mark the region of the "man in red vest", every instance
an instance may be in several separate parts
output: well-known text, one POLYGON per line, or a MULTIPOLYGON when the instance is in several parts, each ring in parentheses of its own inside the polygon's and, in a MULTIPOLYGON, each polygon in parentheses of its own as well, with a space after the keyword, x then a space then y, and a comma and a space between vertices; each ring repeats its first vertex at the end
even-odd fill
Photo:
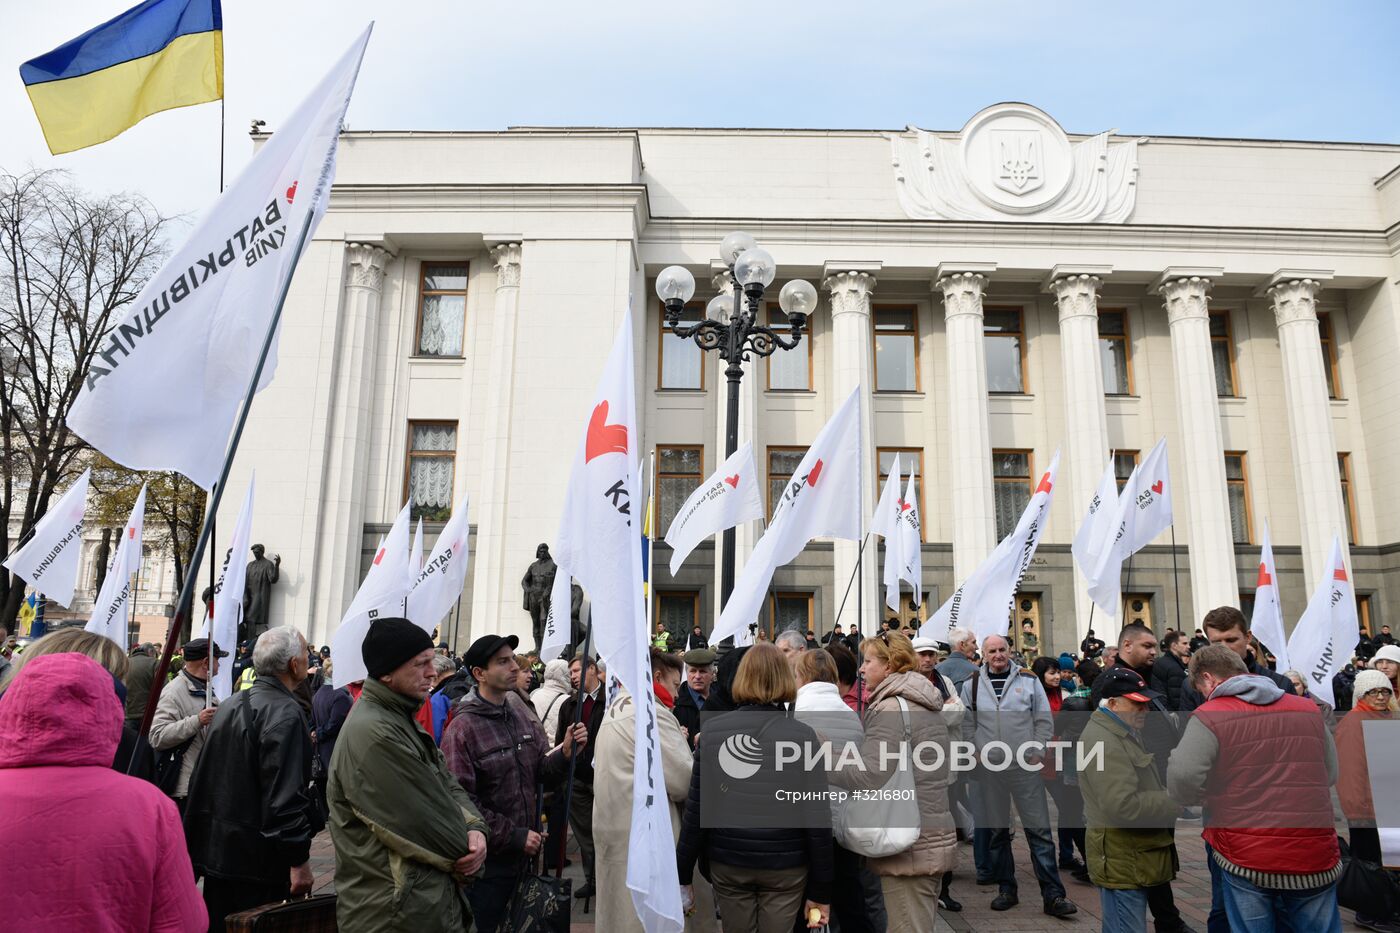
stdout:
POLYGON ((1170 760, 1167 775, 1168 791, 1184 805, 1205 804, 1204 832, 1214 891, 1226 915, 1221 919, 1213 909, 1210 930, 1214 933, 1227 918, 1229 929, 1268 933, 1278 929, 1330 933, 1342 931, 1335 886, 1342 871, 1329 791, 1338 776, 1334 743, 1312 701, 1285 691, 1267 677, 1251 673, 1240 655, 1226 646, 1212 644, 1193 654, 1188 670, 1191 686, 1207 699, 1196 710, 1170 760))

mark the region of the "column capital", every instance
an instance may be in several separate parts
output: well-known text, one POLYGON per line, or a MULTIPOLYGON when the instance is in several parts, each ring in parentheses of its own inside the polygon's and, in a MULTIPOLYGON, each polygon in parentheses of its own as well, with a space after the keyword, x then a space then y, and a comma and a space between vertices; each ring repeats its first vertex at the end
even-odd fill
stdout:
POLYGON ((823 288, 830 292, 833 316, 852 313, 868 316, 871 310, 870 305, 876 283, 875 276, 865 271, 850 270, 829 275, 823 281, 823 288))
POLYGON ((364 288, 379 292, 382 288, 384 273, 392 254, 378 245, 358 242, 348 242, 345 249, 349 270, 346 286, 364 288))
POLYGON ((1081 317, 1097 318, 1097 297, 1103 283, 1102 278, 1088 273, 1080 273, 1061 276, 1051 281, 1048 290, 1054 294, 1059 314, 1059 321, 1063 324, 1068 318, 1081 317))
POLYGON ((1162 297, 1168 316, 1169 325, 1174 325, 1181 321, 1194 319, 1207 320, 1209 293, 1212 284, 1209 278, 1198 276, 1190 276, 1170 280, 1163 283, 1157 290, 1162 297))
POLYGON ((945 306, 945 318, 965 314, 981 316, 983 312, 982 303, 988 279, 985 275, 975 272, 954 272, 937 278, 935 285, 942 293, 945 306))
POLYGON ((1266 292, 1270 299, 1277 326, 1281 328, 1288 324, 1303 322, 1313 322, 1317 321, 1316 298, 1323 287, 1323 283, 1313 279, 1304 278, 1277 282, 1269 287, 1266 292))
POLYGON ((520 287, 521 270, 522 247, 520 242, 504 242, 493 247, 490 252, 498 276, 497 287, 520 287))

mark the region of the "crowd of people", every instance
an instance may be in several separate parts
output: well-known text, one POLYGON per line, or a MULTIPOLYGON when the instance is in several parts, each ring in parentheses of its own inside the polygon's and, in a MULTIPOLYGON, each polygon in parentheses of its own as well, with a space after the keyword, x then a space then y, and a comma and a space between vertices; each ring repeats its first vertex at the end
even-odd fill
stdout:
MULTIPOLYGON (((939 644, 892 620, 876 635, 788 630, 744 648, 711 649, 698 629, 678 635, 659 627, 650 647, 659 739, 687 931, 933 930, 937 911, 959 912, 955 876, 994 888, 993 911, 1019 908, 1013 805, 1046 915, 1077 914, 1064 875, 1099 898, 1104 931, 1187 930, 1171 888, 1180 864, 1173 827, 1179 819, 1200 819, 1212 885, 1209 931, 1341 930, 1337 886, 1345 866, 1334 819, 1333 786, 1344 818, 1351 861, 1383 869, 1362 725, 1396 716, 1400 651, 1384 627, 1335 679, 1335 710, 1295 671, 1276 671, 1240 611, 1223 606, 1191 633, 1126 624, 1110 644, 1089 633, 1077 651, 1043 656, 1033 630, 982 639, 957 627, 939 644), (773 739, 853 745, 872 767, 793 778, 832 792, 831 820, 793 827, 707 824, 701 817, 708 732, 729 712, 773 716, 773 739), (910 777, 918 831, 877 849, 843 817, 835 797, 891 786, 896 768, 877 751, 897 743, 946 745, 957 738, 981 753, 999 744, 1034 748, 1030 768, 920 769, 910 777), (1055 742, 1100 749, 1097 767, 1080 767, 1048 753, 1055 742)), ((336 918, 341 930, 511 931, 525 878, 580 860, 583 879, 573 896, 594 901, 600 931, 641 930, 627 885, 636 704, 598 658, 580 651, 544 664, 512 635, 482 635, 459 658, 407 619, 374 621, 361 648, 367 678, 336 688, 329 649, 316 649, 292 626, 274 627, 232 653, 202 638, 185 642, 141 737, 157 665, 154 645, 123 651, 108 639, 70 627, 40 638, 13 657, 0 679, 0 791, 13 807, 0 839, 27 858, 32 884, 8 906, 17 930, 223 930, 228 915, 312 891, 311 842, 325 828, 335 849, 336 918), (222 663, 232 663, 233 694, 220 703, 210 685, 222 663)), ((1390 908, 1361 904, 1355 922, 1371 931, 1400 931, 1390 908)))

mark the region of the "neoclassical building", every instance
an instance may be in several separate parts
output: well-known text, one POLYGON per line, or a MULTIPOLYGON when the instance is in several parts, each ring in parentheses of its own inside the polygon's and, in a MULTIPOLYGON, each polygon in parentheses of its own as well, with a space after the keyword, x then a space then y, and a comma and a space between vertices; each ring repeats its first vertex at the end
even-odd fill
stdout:
MULTIPOLYGON (((765 311, 781 321, 776 293, 792 277, 819 283, 823 297, 798 349, 748 364, 740 400, 740 440, 751 440, 772 496, 839 401, 859 384, 866 435, 869 509, 895 454, 917 471, 923 519, 923 611, 904 602, 905 618, 937 606, 1011 527, 1057 447, 1063 463, 1047 533, 1013 607, 1056 651, 1078 643, 1090 609, 1068 548, 1110 456, 1123 479, 1161 436, 1168 441, 1176 527, 1137 555, 1124 581, 1126 617, 1191 628, 1214 605, 1251 605, 1266 522, 1274 544, 1288 625, 1301 613, 1336 533, 1346 542, 1364 625, 1378 628, 1400 611, 1400 511, 1385 472, 1400 452, 1400 145, 1071 134, 1034 106, 1004 102, 974 115, 961 130, 749 130, 519 127, 500 132, 347 132, 330 207, 291 288, 275 382, 257 399, 218 527, 230 528, 250 470, 259 473, 254 536, 284 556, 273 618, 303 625, 314 643, 328 641, 380 536, 410 494, 431 535, 458 502, 470 499, 473 530, 470 579, 445 635, 459 644, 484 631, 530 632, 519 582, 539 543, 553 541, 573 452, 619 319, 635 315, 638 396, 644 448, 655 452, 661 530, 690 490, 724 458, 723 364, 666 331, 653 284, 659 269, 681 263, 701 282, 691 315, 725 287, 718 242, 734 228, 751 232, 780 265, 765 311)), ((768 614, 781 626, 831 627, 858 561, 855 543, 818 541, 774 577, 768 614)), ((652 575, 658 617, 679 631, 717 617, 718 557, 707 543, 671 578, 668 548, 657 544, 652 575)), ((866 547, 859 594, 868 623, 882 616, 877 541, 866 547)), ((762 529, 756 525, 738 533, 740 566, 762 529)), ((856 620, 854 593, 839 621, 856 620)))

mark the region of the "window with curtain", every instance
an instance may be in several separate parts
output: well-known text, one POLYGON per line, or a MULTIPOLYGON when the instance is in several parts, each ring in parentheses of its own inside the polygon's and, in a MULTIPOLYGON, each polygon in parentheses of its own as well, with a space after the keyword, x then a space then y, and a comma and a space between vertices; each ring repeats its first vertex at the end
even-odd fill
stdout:
POLYGON ((1031 477, 1031 452, 1027 450, 993 450, 992 463, 996 534, 999 541, 1013 531, 1032 494, 1031 477))
POLYGON ((1238 393, 1234 364, 1234 355, 1229 312, 1221 310, 1209 312, 1209 323, 1211 344, 1218 397, 1236 397, 1238 393))
MULTIPOLYGON (((777 349, 768 359, 768 389, 783 391, 812 390, 812 347, 810 318, 802 331, 801 343, 793 350, 777 349)), ((789 318, 777 304, 768 304, 769 327, 785 335, 790 334, 789 318)))
POLYGON ((1318 313, 1318 320, 1323 359, 1324 371, 1326 375, 1329 392, 1329 397, 1336 399, 1342 396, 1336 353, 1336 347, 1329 313, 1318 313))
POLYGON ((453 504, 453 486, 457 440, 457 422, 409 422, 406 474, 406 495, 411 501, 411 518, 431 522, 445 522, 450 518, 453 504))
MULTIPOLYGON (((660 338, 659 389, 703 389, 703 353, 693 339, 678 337, 667 322, 663 309, 660 319, 660 338)), ((684 307, 679 317, 680 326, 689 326, 701 321, 704 307, 696 302, 684 307)))
POLYGON ((1225 452, 1225 461, 1228 499, 1233 540, 1237 544, 1251 544, 1252 540, 1247 477, 1246 455, 1241 452, 1225 452))
POLYGON ((467 262, 423 262, 421 273, 416 355, 432 357, 463 357, 468 266, 467 262))
POLYGON ((1023 315, 1020 308, 992 308, 984 310, 984 345, 986 361, 988 392, 994 394, 1021 394, 1025 392, 1023 365, 1024 342, 1023 315))
POLYGON ((774 635, 790 629, 805 634, 810 629, 814 630, 813 609, 813 594, 809 592, 773 592, 771 600, 771 617, 774 623, 773 628, 774 635))
POLYGON ((806 448, 771 447, 768 450, 768 516, 772 516, 775 508, 782 498, 785 485, 790 480, 806 453, 806 448))
POLYGON ((1121 310, 1100 311, 1098 314, 1099 347, 1105 395, 1132 395, 1132 386, 1130 367, 1130 347, 1126 312, 1121 310))
POLYGON ((657 512, 655 530, 657 538, 663 537, 680 508, 703 480, 703 446, 657 446, 656 468, 657 512))
POLYGON ((1118 492, 1121 493, 1137 464, 1139 459, 1139 450, 1114 450, 1113 456, 1115 476, 1118 492))
POLYGON ((1351 479, 1349 454, 1344 452, 1338 452, 1338 465, 1342 496, 1348 531, 1348 540, 1350 544, 1357 544, 1355 511, 1351 479))
POLYGON ((875 391, 904 392, 918 391, 917 358, 917 325, 914 307, 878 307, 873 308, 875 391))
POLYGON ((908 448, 877 448, 878 475, 875 496, 877 502, 893 465, 894 458, 898 454, 902 474, 900 494, 902 495, 912 469, 915 481, 916 497, 921 526, 921 538, 926 539, 922 526, 925 514, 923 492, 922 469, 922 449, 908 448))
POLYGON ((699 593, 695 591, 658 591, 656 598, 656 620, 663 624, 667 632, 672 635, 672 645, 683 644, 692 633, 693 628, 699 624, 699 593))

